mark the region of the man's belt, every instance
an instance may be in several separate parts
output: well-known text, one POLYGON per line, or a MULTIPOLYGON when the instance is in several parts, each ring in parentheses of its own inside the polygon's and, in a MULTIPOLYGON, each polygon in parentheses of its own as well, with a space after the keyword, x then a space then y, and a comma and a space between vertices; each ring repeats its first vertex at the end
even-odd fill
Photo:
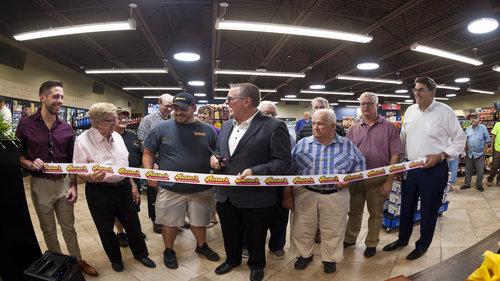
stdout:
POLYGON ((338 192, 340 190, 336 187, 328 188, 322 188, 320 189, 314 188, 310 186, 307 185, 303 187, 310 191, 322 194, 330 194, 338 192))

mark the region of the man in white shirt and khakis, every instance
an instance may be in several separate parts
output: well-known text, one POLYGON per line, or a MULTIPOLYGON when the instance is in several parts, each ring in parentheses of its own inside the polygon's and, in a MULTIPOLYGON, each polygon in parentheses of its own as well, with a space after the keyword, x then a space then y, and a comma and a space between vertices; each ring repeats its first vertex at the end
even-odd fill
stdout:
POLYGON ((457 157, 464 149, 466 141, 466 136, 459 123, 455 113, 448 105, 434 100, 436 92, 436 83, 430 77, 420 77, 415 79, 415 87, 413 91, 416 103, 408 108, 405 113, 404 120, 400 135, 405 149, 406 158, 411 161, 421 157, 426 157, 426 162, 422 168, 408 171, 406 178, 402 182, 401 208, 399 238, 394 242, 385 246, 383 251, 391 251, 407 245, 412 234, 414 217, 419 196, 421 201, 421 209, 420 238, 416 242, 416 247, 406 258, 410 260, 419 258, 426 252, 432 241, 439 210, 448 178, 448 169, 446 159, 457 157))

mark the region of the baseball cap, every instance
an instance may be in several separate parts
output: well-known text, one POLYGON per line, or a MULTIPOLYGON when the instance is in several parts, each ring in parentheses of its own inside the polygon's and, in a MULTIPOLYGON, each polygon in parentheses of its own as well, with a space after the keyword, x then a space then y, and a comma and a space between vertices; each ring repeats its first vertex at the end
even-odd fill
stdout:
POLYGON ((116 113, 117 115, 120 114, 126 114, 128 117, 130 114, 126 109, 119 107, 117 107, 116 113))
POLYGON ((184 108, 187 107, 194 105, 195 105, 195 100, 194 96, 186 92, 182 92, 178 94, 173 98, 173 105, 176 105, 184 108))

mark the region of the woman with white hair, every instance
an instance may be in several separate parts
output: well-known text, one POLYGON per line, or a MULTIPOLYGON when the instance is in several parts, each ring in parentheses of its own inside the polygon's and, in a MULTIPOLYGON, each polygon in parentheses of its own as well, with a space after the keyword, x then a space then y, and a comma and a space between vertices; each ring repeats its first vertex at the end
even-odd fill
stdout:
MULTIPOLYGON (((85 191, 87 203, 105 251, 111 263, 113 270, 119 272, 124 270, 118 239, 113 230, 115 218, 119 219, 128 235, 129 244, 135 259, 141 262, 144 266, 153 268, 157 265, 148 257, 148 251, 142 235, 141 227, 134 202, 140 199, 133 196, 131 191, 132 179, 106 173, 102 170, 86 174, 79 175, 86 183, 85 191)), ((110 103, 98 103, 91 106, 89 110, 89 115, 92 127, 76 138, 73 157, 73 163, 92 163, 128 167, 128 152, 121 135, 114 131, 114 126, 117 121, 116 107, 110 103)))

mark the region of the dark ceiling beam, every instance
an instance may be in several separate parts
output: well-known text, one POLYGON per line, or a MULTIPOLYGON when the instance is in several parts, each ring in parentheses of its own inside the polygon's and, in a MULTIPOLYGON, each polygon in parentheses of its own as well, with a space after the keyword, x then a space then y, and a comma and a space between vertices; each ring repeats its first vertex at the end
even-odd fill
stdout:
POLYGON ((166 57, 166 56, 147 23, 139 9, 135 9, 135 15, 137 19, 139 28, 146 39, 158 57, 165 65, 168 69, 170 74, 176 81, 180 85, 182 85, 182 82, 178 75, 175 71, 172 65, 166 57))
MULTIPOLYGON (((96 51, 114 63, 118 66, 123 68, 127 68, 127 66, 117 58, 114 56, 101 45, 92 39, 88 35, 82 34, 76 35, 96 51)), ((54 19, 60 23, 64 25, 74 25, 74 23, 69 19, 57 10, 51 3, 46 0, 31 0, 38 5, 48 13, 53 15, 54 19)), ((131 74, 131 76, 144 85, 150 86, 152 85, 140 76, 136 74, 131 74)))
MULTIPOLYGON (((359 33, 369 33, 378 28, 387 22, 394 19, 423 1, 424 0, 413 0, 407 2, 381 19, 375 23, 374 23, 359 33)), ((350 42, 345 42, 333 50, 324 55, 311 64, 300 71, 301 72, 305 72, 314 67, 325 61, 329 58, 340 52, 353 43, 350 42)), ((292 82, 296 78, 290 78, 276 87, 278 89, 292 82)), ((267 94, 264 98, 268 96, 267 94)))
MULTIPOLYGON (((295 19, 291 24, 298 26, 303 25, 306 21, 313 13, 319 6, 323 0, 311 0, 308 5, 308 7, 301 12, 295 19)), ((266 66, 279 52, 286 44, 291 37, 290 35, 284 35, 286 36, 281 36, 277 43, 273 46, 264 59, 257 65, 259 66, 261 65, 266 66)), ((257 76, 251 76, 248 82, 254 82, 257 76)))

